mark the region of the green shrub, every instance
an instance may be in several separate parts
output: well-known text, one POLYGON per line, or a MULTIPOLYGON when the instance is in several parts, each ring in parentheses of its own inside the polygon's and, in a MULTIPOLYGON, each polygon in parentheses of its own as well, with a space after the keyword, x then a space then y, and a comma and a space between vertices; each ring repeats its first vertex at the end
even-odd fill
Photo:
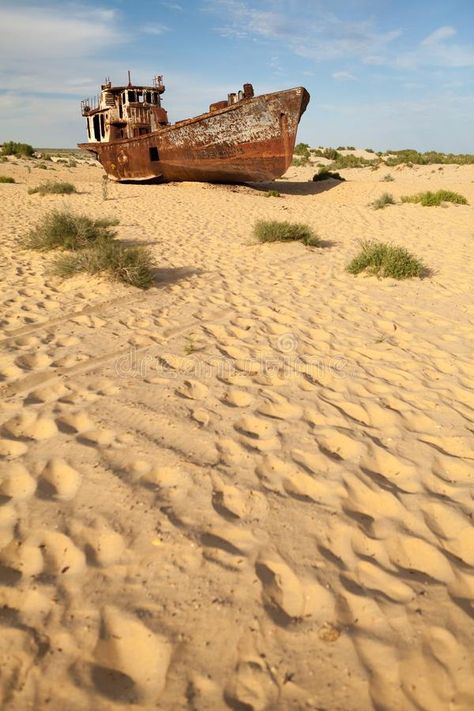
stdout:
POLYGON ((309 157, 310 153, 310 149, 309 144, 301 143, 298 144, 294 146, 294 154, 309 157))
POLYGON ((53 264, 52 272, 58 276, 68 278, 78 273, 85 272, 91 274, 106 274, 111 279, 143 289, 149 288, 153 282, 153 269, 154 265, 153 258, 149 250, 142 246, 131 247, 112 241, 101 241, 93 248, 70 254, 61 255, 53 264))
POLYGON ((41 251, 47 251, 57 249, 78 250, 86 248, 97 242, 110 242, 116 235, 116 231, 110 228, 118 224, 117 220, 105 218, 95 220, 83 215, 75 215, 67 212, 53 211, 44 216, 41 222, 26 235, 23 241, 24 247, 41 251))
POLYGON ((474 154, 455 154, 449 153, 447 154, 434 151, 429 151, 422 154, 414 149, 403 149, 401 150, 392 150, 386 151, 384 155, 389 155, 385 162, 390 166, 394 166, 405 163, 409 163, 418 165, 439 164, 457 164, 461 165, 474 163, 474 154))
POLYGON ((320 239, 308 225, 297 223, 291 223, 287 221, 264 221, 260 220, 255 225, 254 230, 254 234, 260 242, 293 241, 300 241, 309 246, 318 246, 320 243, 320 239))
POLYGON ((268 198, 271 197, 281 197, 281 195, 279 191, 275 190, 268 190, 270 191, 266 191, 264 195, 268 198))
POLYGON ((28 191, 29 194, 33 194, 38 193, 43 196, 47 194, 67 194, 76 193, 77 191, 75 187, 72 183, 59 181, 47 181, 34 188, 30 188, 28 191))
POLYGON ((342 156, 336 149, 332 148, 327 148, 322 151, 322 157, 326 158, 330 160, 334 161, 340 158, 342 158, 342 156))
POLYGON ((309 163, 309 158, 302 156, 304 157, 298 158, 294 158, 292 162, 292 166, 297 167, 303 167, 308 165, 309 163))
POLYGON ((371 153, 375 153, 374 149, 368 148, 366 148, 365 151, 371 153))
POLYGON ((421 277, 427 274, 428 271, 422 262, 404 248, 387 243, 368 241, 361 242, 361 251, 346 267, 347 271, 353 274, 359 274, 362 270, 379 277, 389 277, 397 279, 403 279, 415 277, 421 277))
POLYGON ((402 196, 400 201, 407 203, 419 203, 423 206, 439 206, 444 202, 448 202, 465 205, 469 203, 464 196, 456 192, 445 190, 439 190, 436 192, 429 191, 409 196, 402 196))
POLYGON ((0 183, 15 183, 15 179, 13 177, 0 175, 0 183))
POLYGON ((346 181, 338 172, 332 172, 327 169, 323 167, 313 176, 312 180, 316 182, 317 181, 322 181, 330 179, 334 179, 340 181, 346 181))
POLYGON ((382 179, 383 182, 392 182, 395 180, 391 174, 386 174, 382 179))
POLYGON ((24 156, 29 157, 33 156, 34 150, 32 146, 28 144, 15 142, 13 141, 9 141, 4 143, 1 150, 2 155, 7 156, 7 155, 24 156))
POLYGON ((389 205, 395 204, 395 199, 391 194, 387 193, 383 193, 382 195, 371 203, 371 206, 375 209, 382 209, 389 205))
POLYGON ((353 146, 348 146, 347 145, 346 150, 351 150, 353 151, 357 149, 353 146))
POLYGON ((358 157, 352 154, 343 156, 341 155, 336 159, 333 162, 329 167, 334 169, 355 168, 365 167, 369 166, 373 166, 378 163, 378 159, 370 160, 364 158, 358 157))

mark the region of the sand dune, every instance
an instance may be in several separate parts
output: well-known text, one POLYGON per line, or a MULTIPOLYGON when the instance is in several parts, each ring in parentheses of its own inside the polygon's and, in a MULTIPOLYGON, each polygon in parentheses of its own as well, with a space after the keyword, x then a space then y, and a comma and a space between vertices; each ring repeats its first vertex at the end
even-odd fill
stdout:
POLYGON ((266 199, 263 188, 181 184, 157 186, 110 185, 108 201, 102 199, 101 168, 86 166, 45 171, 9 162, 0 172, 16 177, 17 185, 1 184, 1 354, 0 487, 0 705, 5 709, 107 710, 124 708, 293 710, 466 711, 474 707, 473 668, 474 533, 472 528, 474 468, 473 264, 474 168, 453 166, 346 170, 347 183, 311 183, 312 168, 292 168, 276 186, 283 197, 266 199), (159 262, 158 287, 144 292, 88 276, 62 282, 48 274, 49 257, 20 250, 17 241, 48 210, 63 207, 92 216, 118 216, 120 238, 149 245, 159 262), (403 282, 350 275, 344 269, 362 238, 390 240, 413 251, 434 271, 428 279, 403 282), (293 219, 311 224, 323 240, 321 249, 295 244, 257 245, 251 234, 256 219, 293 219), (458 190, 471 205, 431 208, 401 203, 376 212, 367 205, 387 189, 395 196, 438 188, 458 190), (51 177, 73 181, 81 194, 64 197, 28 195, 27 188, 51 177), (389 171, 395 182, 380 182, 389 171))

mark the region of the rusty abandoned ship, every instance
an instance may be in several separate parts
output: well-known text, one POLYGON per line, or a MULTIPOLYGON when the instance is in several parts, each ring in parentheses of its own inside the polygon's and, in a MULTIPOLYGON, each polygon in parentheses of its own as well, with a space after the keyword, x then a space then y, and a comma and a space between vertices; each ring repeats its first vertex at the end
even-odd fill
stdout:
POLYGON ((299 121, 309 102, 309 93, 302 87, 254 97, 252 84, 244 84, 242 91, 229 94, 226 100, 211 104, 207 113, 171 124, 161 103, 161 96, 165 90, 162 77, 156 75, 151 86, 132 85, 129 72, 128 85, 113 87, 109 79, 102 85, 100 95, 93 100, 84 100, 81 104, 82 114, 87 120, 88 142, 78 146, 93 153, 104 168, 109 178, 116 181, 186 181, 223 182, 270 181, 284 174, 291 162, 299 121))

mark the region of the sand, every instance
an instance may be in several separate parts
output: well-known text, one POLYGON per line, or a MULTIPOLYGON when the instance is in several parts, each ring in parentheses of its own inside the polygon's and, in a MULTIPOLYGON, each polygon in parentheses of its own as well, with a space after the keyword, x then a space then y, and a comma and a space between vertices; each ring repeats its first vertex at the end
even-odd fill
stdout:
POLYGON ((4 709, 118 710, 122 708, 206 711, 223 709, 361 711, 466 711, 474 707, 473 672, 474 531, 472 526, 474 461, 473 270, 474 166, 436 166, 346 170, 347 183, 311 183, 314 168, 289 169, 286 179, 262 188, 180 184, 158 186, 110 185, 108 200, 102 200, 102 169, 91 165, 43 171, 23 161, 0 164, 0 174, 15 176, 17 185, 0 184, 1 296, 2 350, 1 360, 0 479, 0 706, 4 709), (17 240, 49 210, 62 207, 92 216, 118 216, 120 239, 149 245, 159 264, 157 287, 144 292, 90 276, 62 282, 47 272, 52 257, 21 251, 17 240), (390 240, 411 250, 434 271, 428 279, 400 282, 347 274, 344 267, 366 238, 390 240), (298 220, 311 225, 324 240, 321 249, 296 244, 256 245, 251 232, 256 219, 298 220), (431 208, 401 203, 376 212, 367 205, 383 192, 402 195, 439 187, 462 192, 471 205, 431 208), (27 188, 47 178, 71 180, 81 193, 65 197, 28 195, 27 188), (265 198, 267 187, 280 190, 282 198, 265 198), (395 181, 380 181, 389 172, 395 181))

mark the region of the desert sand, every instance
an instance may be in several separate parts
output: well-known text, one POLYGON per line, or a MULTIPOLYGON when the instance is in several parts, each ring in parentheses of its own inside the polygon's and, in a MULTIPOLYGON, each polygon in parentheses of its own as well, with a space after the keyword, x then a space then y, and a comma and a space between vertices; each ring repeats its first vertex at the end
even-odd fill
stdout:
POLYGON ((0 706, 6 710, 117 711, 122 708, 180 710, 468 711, 474 707, 473 672, 474 531, 473 340, 474 166, 435 166, 345 170, 346 183, 311 183, 314 168, 291 168, 283 180, 259 188, 198 184, 110 185, 107 201, 102 198, 102 168, 91 165, 43 171, 22 160, 1 164, 0 174, 14 176, 17 184, 0 184, 1 308, 0 533, 0 706), (47 212, 55 208, 120 219, 119 238, 150 246, 158 263, 156 287, 144 292, 92 276, 62 281, 48 273, 51 256, 20 250, 18 239, 47 212), (406 246, 433 270, 430 277, 399 282, 347 274, 344 267, 367 237, 406 246), (324 241, 320 249, 296 243, 257 245, 251 233, 256 219, 298 220, 311 225, 324 241), (376 212, 367 204, 388 190, 394 197, 440 187, 465 194, 471 205, 430 208, 401 203, 376 212), (46 179, 73 181, 80 195, 28 195, 27 189, 46 179), (280 190, 281 198, 265 198, 268 188, 280 190), (396 180, 381 182, 387 172, 396 180))

